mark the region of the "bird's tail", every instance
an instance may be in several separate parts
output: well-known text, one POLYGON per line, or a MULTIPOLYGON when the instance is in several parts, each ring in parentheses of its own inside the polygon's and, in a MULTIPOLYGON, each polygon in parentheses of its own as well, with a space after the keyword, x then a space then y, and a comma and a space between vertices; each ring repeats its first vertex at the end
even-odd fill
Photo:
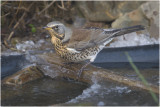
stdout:
POLYGON ((103 38, 99 43, 101 44, 102 43, 105 45, 110 42, 113 38, 119 36, 130 33, 142 30, 146 29, 145 28, 145 27, 141 25, 135 25, 137 26, 133 26, 119 29, 113 29, 109 31, 104 31, 104 33, 105 33, 107 37, 103 38))
POLYGON ((115 37, 120 36, 126 34, 138 31, 146 29, 145 28, 145 27, 141 25, 135 25, 137 26, 126 27, 128 28, 116 29, 112 31, 116 33, 112 36, 115 37))

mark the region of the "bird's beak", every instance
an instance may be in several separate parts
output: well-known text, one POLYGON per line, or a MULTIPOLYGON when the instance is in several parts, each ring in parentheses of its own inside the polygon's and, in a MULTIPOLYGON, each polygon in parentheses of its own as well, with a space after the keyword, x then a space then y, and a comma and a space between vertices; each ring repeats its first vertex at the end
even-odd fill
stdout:
POLYGON ((45 26, 44 25, 43 29, 48 30, 52 29, 52 28, 45 26))

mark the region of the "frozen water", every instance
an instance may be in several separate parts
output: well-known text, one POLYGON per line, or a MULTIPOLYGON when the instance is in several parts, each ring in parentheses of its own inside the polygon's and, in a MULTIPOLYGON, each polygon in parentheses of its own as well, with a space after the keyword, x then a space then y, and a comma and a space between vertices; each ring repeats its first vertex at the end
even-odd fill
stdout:
POLYGON ((22 69, 28 68, 32 66, 36 66, 36 63, 32 63, 34 64, 29 64, 24 66, 22 69))
POLYGON ((104 106, 105 105, 103 101, 99 101, 101 102, 98 102, 97 106, 104 106))
POLYGON ((17 43, 16 46, 17 49, 22 51, 31 50, 32 49, 41 47, 43 43, 44 45, 45 41, 44 39, 41 39, 35 43, 31 40, 27 41, 25 41, 22 43, 17 43))
POLYGON ((46 42, 45 41, 44 39, 40 39, 35 45, 35 47, 38 47, 36 48, 43 46, 41 45, 46 42))
POLYGON ((31 40, 27 41, 23 42, 25 43, 20 43, 16 44, 16 48, 19 50, 24 51, 26 51, 26 49, 32 49, 35 45, 36 44, 32 41, 31 40))
POLYGON ((70 100, 70 101, 66 103, 75 103, 79 101, 80 100, 84 100, 82 99, 88 98, 98 93, 98 92, 101 87, 102 86, 96 83, 95 83, 88 88, 84 90, 83 89, 83 93, 75 98, 70 100))
POLYGON ((46 65, 41 65, 41 66, 44 70, 41 71, 44 73, 44 75, 51 77, 52 78, 54 78, 58 76, 57 72, 59 71, 53 71, 53 70, 50 66, 46 65), (43 71, 44 71, 45 72, 43 72, 43 71))
POLYGON ((117 40, 113 41, 115 42, 110 43, 109 47, 119 47, 134 46, 146 45, 153 44, 159 44, 159 40, 154 39, 156 38, 151 38, 149 35, 145 34, 137 34, 136 32, 132 32, 134 33, 126 34, 122 36, 117 37, 117 40))
POLYGON ((8 50, 6 51, 1 53, 1 55, 6 56, 11 56, 9 55, 13 56, 16 55, 20 55, 22 54, 18 52, 14 52, 10 50, 8 50))
POLYGON ((106 101, 104 101, 105 98, 104 97, 108 96, 112 96, 112 94, 117 95, 128 94, 132 91, 129 89, 127 88, 129 87, 121 86, 112 86, 104 84, 102 84, 95 82, 97 83, 95 83, 88 88, 84 90, 83 90, 82 94, 67 102, 65 103, 78 103, 86 101, 86 102, 89 101, 89 103, 91 99, 93 100, 91 101, 96 100, 95 102, 92 103, 94 103, 98 106, 104 106, 106 101), (99 101, 97 102, 97 98, 99 101))
POLYGON ((129 90, 128 87, 122 87, 116 86, 115 88, 111 88, 111 90, 117 92, 121 94, 123 93, 127 93, 131 92, 130 88, 129 90))

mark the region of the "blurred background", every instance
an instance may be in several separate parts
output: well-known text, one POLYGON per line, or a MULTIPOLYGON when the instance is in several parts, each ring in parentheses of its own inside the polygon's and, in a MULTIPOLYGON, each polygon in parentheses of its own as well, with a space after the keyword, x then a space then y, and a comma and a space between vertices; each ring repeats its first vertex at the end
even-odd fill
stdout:
MULTIPOLYGON (((8 48, 15 47, 16 44, 30 39, 34 42, 38 41, 41 38, 46 39, 46 32, 41 28, 51 21, 60 21, 70 28, 75 27, 100 27, 105 29, 110 28, 119 28, 131 26, 136 25, 143 25, 147 27, 147 37, 136 37, 136 39, 144 39, 143 44, 147 44, 146 42, 153 44, 158 42, 159 36, 159 1, 64 1, 60 1, 1 1, 1 36, 2 42, 1 40, 2 52, 8 48)), ((134 37, 128 39, 135 39, 134 37)), ((133 43, 133 45, 139 45, 134 43, 133 43)))

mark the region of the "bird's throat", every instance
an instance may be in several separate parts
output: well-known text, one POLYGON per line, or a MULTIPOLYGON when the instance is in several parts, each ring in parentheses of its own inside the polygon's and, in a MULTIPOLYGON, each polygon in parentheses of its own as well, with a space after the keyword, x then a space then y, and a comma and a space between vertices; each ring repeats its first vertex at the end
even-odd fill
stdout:
POLYGON ((54 48, 58 55, 59 54, 61 56, 65 53, 63 52, 67 52, 67 50, 66 46, 63 45, 61 40, 53 36, 52 35, 51 41, 54 46, 54 48))

